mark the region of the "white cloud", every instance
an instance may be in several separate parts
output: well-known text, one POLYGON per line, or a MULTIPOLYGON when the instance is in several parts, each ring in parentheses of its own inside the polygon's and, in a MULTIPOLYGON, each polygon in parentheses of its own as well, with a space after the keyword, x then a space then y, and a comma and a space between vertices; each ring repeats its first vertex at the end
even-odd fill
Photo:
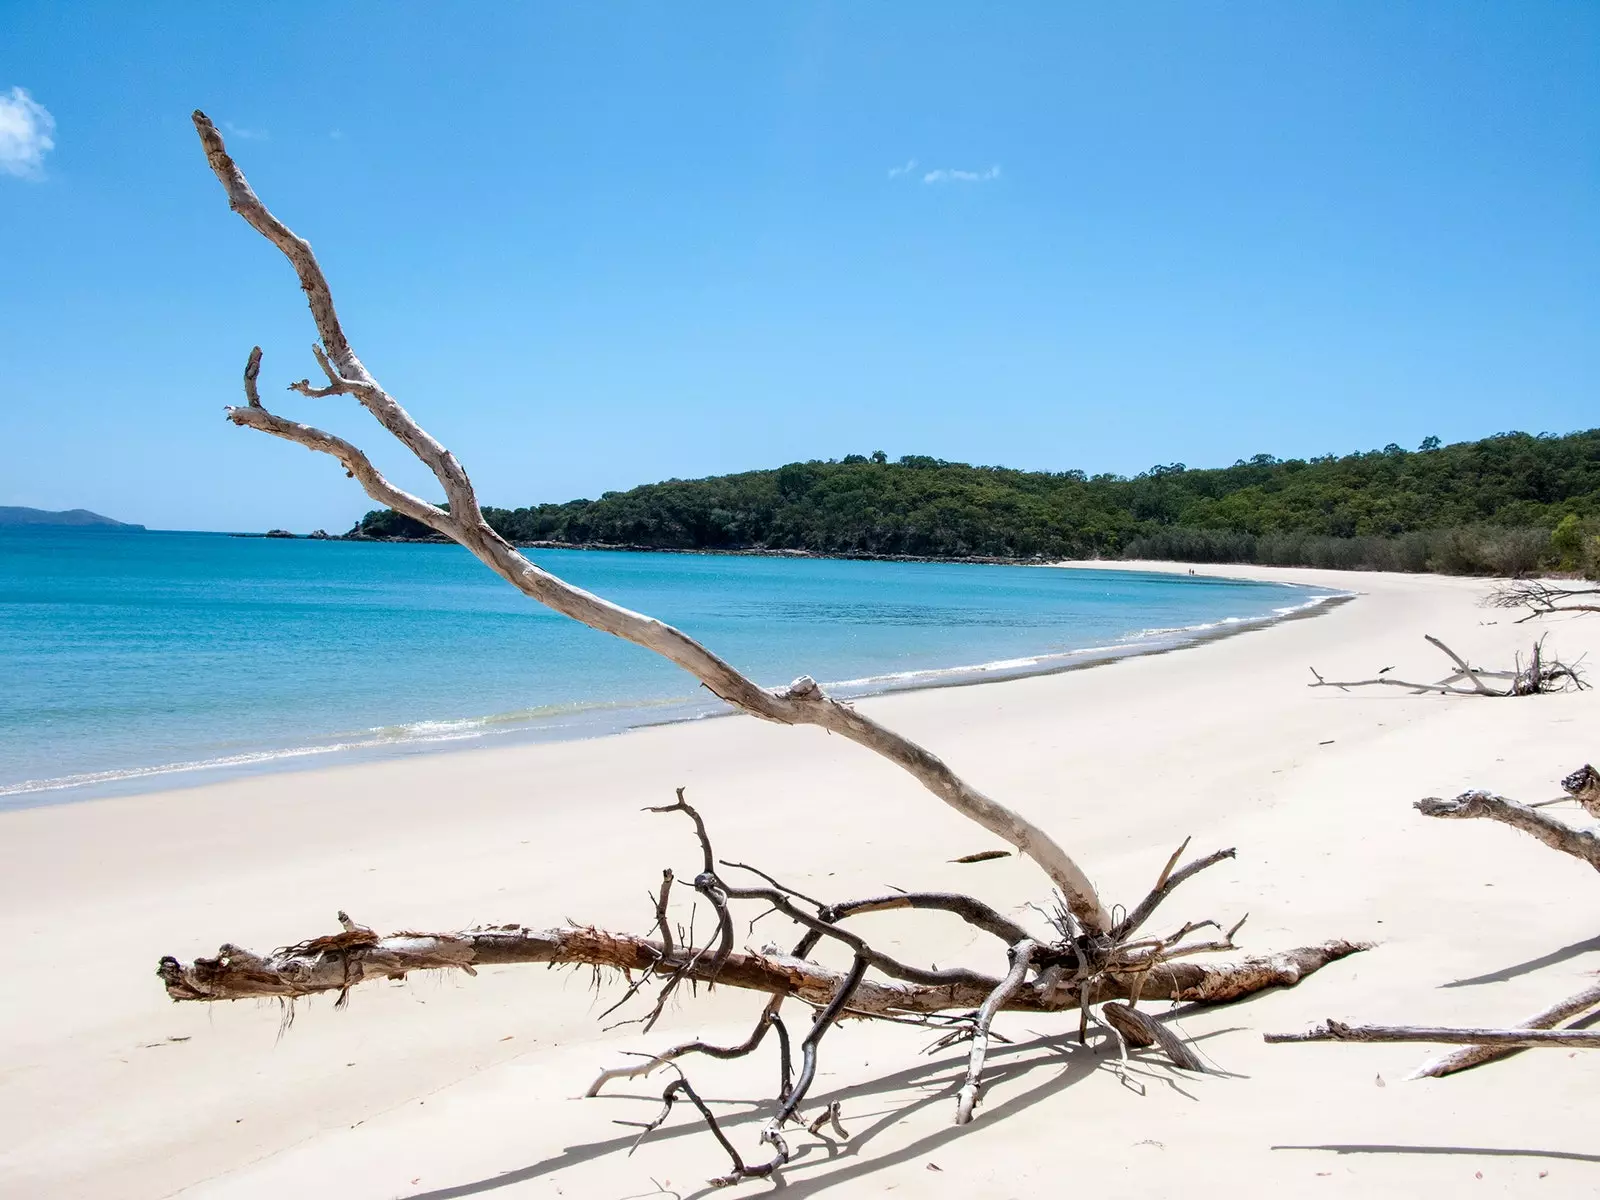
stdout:
POLYGON ((888 178, 894 178, 911 173, 916 167, 918 162, 914 159, 908 159, 904 165, 895 167, 889 169, 888 174, 888 178))
POLYGON ((264 131, 239 126, 230 121, 224 120, 223 126, 230 136, 244 140, 267 140, 268 134, 264 131))
POLYGON ((0 172, 27 179, 42 179, 44 155, 54 147, 55 120, 49 111, 32 99, 28 91, 20 87, 13 87, 8 94, 0 94, 0 172))
POLYGON ((990 181, 1000 177, 1001 171, 997 164, 983 171, 974 171, 955 169, 938 169, 925 173, 922 178, 923 184, 933 184, 949 182, 977 182, 990 181))

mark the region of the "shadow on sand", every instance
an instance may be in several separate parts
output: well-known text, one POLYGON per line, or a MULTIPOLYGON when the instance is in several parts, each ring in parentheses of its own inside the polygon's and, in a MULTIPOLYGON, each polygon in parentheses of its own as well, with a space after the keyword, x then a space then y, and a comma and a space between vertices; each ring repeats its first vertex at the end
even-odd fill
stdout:
MULTIPOLYGON (((975 1126, 959 1127, 952 1124, 881 1157, 864 1158, 861 1151, 892 1125, 931 1105, 951 1104, 966 1067, 966 1054, 947 1055, 865 1083, 809 1097, 806 1108, 815 1112, 836 1101, 845 1104, 844 1119, 852 1127, 849 1141, 827 1139, 800 1147, 774 1186, 796 1199, 932 1152, 979 1126, 1019 1113, 1099 1070, 1113 1066, 1115 1059, 1100 1052, 1103 1043, 1079 1047, 1074 1038, 1052 1035, 1009 1046, 991 1048, 985 1089, 1034 1074, 1047 1076, 1028 1090, 982 1109, 975 1126), (891 1102, 876 1111, 853 1110, 849 1102, 884 1097, 904 1088, 924 1093, 902 1105, 891 1102)), ((626 1154, 639 1135, 633 1131, 623 1136, 572 1146, 551 1158, 489 1178, 412 1194, 409 1200, 452 1200, 481 1195, 577 1166, 609 1154, 626 1154)), ((1133 1056, 1127 1061, 1126 1085, 1141 1089, 1147 1084, 1165 1085, 1192 1099, 1180 1085, 1188 1080, 1161 1061, 1133 1056)), ((651 1134, 652 1141, 683 1137, 704 1138, 706 1149, 705 1176, 727 1169, 727 1162, 698 1116, 651 1134)), ((737 1112, 718 1112, 718 1123, 730 1134, 755 1127, 767 1119, 770 1102, 707 1101, 717 1107, 737 1105, 737 1112)), ((611 1097, 649 1104, 658 1100, 658 1095, 633 1093, 611 1097)), ((701 1197, 714 1190, 707 1186, 690 1193, 701 1197)), ((747 1137, 737 1143, 746 1147, 753 1139, 747 1137)))

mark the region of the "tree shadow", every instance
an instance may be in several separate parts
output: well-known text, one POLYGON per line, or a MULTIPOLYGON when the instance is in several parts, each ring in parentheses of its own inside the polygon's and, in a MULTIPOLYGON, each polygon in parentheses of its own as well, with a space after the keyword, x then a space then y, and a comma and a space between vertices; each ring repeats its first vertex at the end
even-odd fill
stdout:
POLYGON ((1600 1163, 1600 1154, 1589 1154, 1572 1151, 1543 1150, 1519 1148, 1366 1144, 1325 1144, 1321 1145, 1273 1145, 1272 1150, 1300 1150, 1329 1152, 1341 1155, 1360 1154, 1421 1155, 1471 1155, 1493 1157, 1527 1157, 1600 1163))
POLYGON ((1544 955, 1497 971, 1440 985, 1444 988, 1456 988, 1507 981, 1543 968, 1565 962, 1586 953, 1600 951, 1600 935, 1567 946, 1544 955))
MULTIPOLYGON (((984 1123, 1019 1113, 1115 1061, 1099 1053, 1103 1041, 1088 1046, 1066 1045, 1067 1037, 1054 1034, 1007 1046, 991 1048, 985 1078, 986 1090, 1045 1068, 1057 1068, 1046 1079, 1021 1094, 982 1109, 974 1126, 948 1126, 882 1158, 863 1159, 860 1150, 891 1126, 929 1105, 951 1102, 966 1068, 967 1055, 946 1055, 873 1080, 808 1097, 807 1108, 817 1110, 834 1103, 888 1096, 903 1089, 921 1087, 927 1094, 906 1103, 890 1102, 870 1113, 844 1112, 846 1123, 877 1117, 866 1129, 852 1130, 848 1141, 801 1146, 774 1186, 798 1198, 932 1151, 984 1123)), ((488 1178, 412 1194, 408 1200, 459 1200, 532 1180, 615 1153, 626 1153, 639 1136, 632 1131, 626 1135, 572 1146, 544 1160, 488 1178)), ((726 1168, 726 1162, 699 1116, 651 1134, 652 1143, 683 1137, 704 1137, 707 1149, 706 1176, 726 1168)), ((1130 1056, 1127 1073, 1177 1088, 1181 1076, 1163 1061, 1143 1056, 1130 1056)), ((747 1110, 717 1117, 725 1132, 756 1126, 768 1119, 771 1102, 736 1101, 747 1110)), ((655 1103, 660 1098, 653 1094, 619 1094, 610 1098, 655 1103)), ((713 1189, 707 1186, 689 1194, 693 1197, 708 1195, 713 1189)))

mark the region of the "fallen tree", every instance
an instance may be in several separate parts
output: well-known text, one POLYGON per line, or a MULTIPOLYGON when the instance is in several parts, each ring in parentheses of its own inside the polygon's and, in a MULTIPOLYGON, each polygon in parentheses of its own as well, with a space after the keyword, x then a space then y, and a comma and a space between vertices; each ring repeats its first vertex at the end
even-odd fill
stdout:
POLYGON ((445 493, 445 504, 430 503, 393 485, 352 442, 269 411, 259 397, 261 350, 251 349, 243 377, 245 404, 227 409, 228 420, 335 457, 371 498, 459 543, 525 595, 591 627, 645 647, 677 664, 735 709, 779 724, 820 726, 894 762, 955 811, 1001 839, 1039 866, 1054 888, 1041 925, 1031 929, 972 896, 914 891, 828 904, 789 888, 760 868, 716 859, 704 821, 679 790, 677 802, 652 811, 684 814, 693 824, 703 860, 691 886, 716 917, 705 940, 670 923, 667 910, 676 875, 665 871, 655 902, 655 928, 646 936, 568 925, 545 929, 503 924, 453 932, 402 931, 383 936, 340 913, 342 930, 261 955, 225 944, 214 958, 162 958, 157 971, 174 1001, 208 1001, 269 997, 286 1001, 333 991, 342 1005, 355 985, 418 971, 513 963, 567 964, 619 971, 629 983, 613 1010, 654 990, 644 1027, 652 1028, 682 983, 729 986, 764 993, 768 999, 747 1041, 729 1048, 688 1042, 632 1066, 602 1073, 590 1093, 614 1078, 643 1074, 694 1054, 733 1059, 757 1051, 772 1030, 779 1044, 779 1084, 774 1112, 761 1134, 767 1161, 748 1164, 682 1073, 666 1087, 655 1129, 680 1097, 692 1101, 733 1164, 717 1183, 772 1176, 790 1160, 788 1125, 814 1132, 839 1113, 827 1110, 808 1125, 799 1118, 825 1034, 840 1020, 854 1018, 927 1024, 941 1030, 940 1044, 970 1040, 969 1069, 957 1095, 957 1122, 970 1120, 980 1096, 991 1022, 1001 1011, 1078 1012, 1080 1040, 1092 1020, 1120 1050, 1155 1047, 1181 1067, 1199 1069, 1199 1058, 1139 1003, 1158 1000, 1221 1003, 1296 981, 1362 946, 1342 940, 1213 966, 1193 961, 1198 956, 1232 951, 1241 920, 1225 931, 1213 920, 1189 921, 1160 936, 1143 932, 1158 907, 1187 879, 1234 854, 1222 850, 1178 867, 1187 841, 1169 859, 1150 892, 1119 919, 1068 852, 1035 823, 963 780, 931 752, 839 701, 805 676, 780 689, 763 688, 685 633, 577 588, 529 561, 488 525, 465 469, 384 390, 353 351, 312 248, 273 215, 251 189, 212 122, 200 111, 193 117, 205 154, 233 209, 283 253, 296 272, 321 341, 311 349, 327 384, 293 383, 289 389, 309 399, 351 396, 428 468, 445 493), (900 962, 848 928, 855 915, 894 909, 941 911, 994 938, 994 971, 900 962), (789 920, 801 932, 793 949, 737 950, 734 905, 759 904, 789 920), (796 1071, 780 1007, 791 997, 814 1010, 796 1071), (849 968, 830 969, 813 956, 824 940, 849 953, 849 968))
POLYGON ((1490 670, 1473 666, 1438 638, 1425 634, 1425 640, 1437 648, 1451 660, 1457 670, 1439 681, 1429 683, 1407 681, 1388 675, 1392 667, 1382 668, 1375 677, 1359 680, 1328 680, 1314 668, 1310 668, 1315 680, 1308 687, 1330 687, 1342 690, 1375 686, 1397 687, 1418 694, 1430 693, 1498 698, 1543 694, 1568 690, 1583 690, 1588 686, 1579 667, 1545 655, 1542 638, 1534 643, 1526 664, 1519 654, 1511 670, 1490 670), (1502 681, 1502 686, 1492 687, 1485 680, 1502 681))
MULTIPOLYGON (((1600 1016, 1600 986, 1599 982, 1523 1020, 1518 1026, 1509 1028, 1450 1028, 1427 1026, 1350 1025, 1334 1019, 1301 1034, 1265 1034, 1268 1043, 1335 1041, 1348 1042, 1427 1042, 1458 1045, 1463 1048, 1420 1065, 1410 1078, 1444 1076, 1508 1056, 1521 1049, 1545 1047, 1600 1048, 1600 1034, 1576 1027, 1600 1016)), ((1426 816, 1451 820, 1488 819, 1521 830, 1552 849, 1575 858, 1600 872, 1600 833, 1575 828, 1538 810, 1552 801, 1531 807, 1484 791, 1470 791, 1453 799, 1425 798, 1413 806, 1426 816)), ((1600 773, 1587 764, 1562 779, 1563 790, 1590 815, 1600 816, 1600 773)))

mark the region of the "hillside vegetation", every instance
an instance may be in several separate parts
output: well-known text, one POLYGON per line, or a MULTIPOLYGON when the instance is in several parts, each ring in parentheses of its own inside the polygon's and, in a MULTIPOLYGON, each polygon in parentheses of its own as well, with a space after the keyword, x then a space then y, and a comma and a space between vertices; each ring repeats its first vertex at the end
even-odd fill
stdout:
POLYGON ((56 511, 14 506, 0 506, 0 528, 44 527, 71 528, 112 528, 135 531, 144 529, 143 525, 121 522, 84 509, 56 511))
MULTIPOLYGON (((1600 429, 1559 436, 1512 433, 1446 446, 1430 437, 1417 452, 1398 448, 1304 460, 1259 455, 1216 470, 1162 465, 1134 477, 973 466, 914 455, 892 461, 880 452, 696 480, 671 480, 587 500, 485 511, 499 533, 518 543, 603 544, 669 549, 801 550, 829 554, 1026 558, 1138 557, 1459 572, 1519 573, 1543 564, 1583 568, 1597 550, 1589 523, 1600 524, 1600 429)), ((367 514, 352 533, 373 538, 429 536, 425 527, 385 510, 367 514)))

